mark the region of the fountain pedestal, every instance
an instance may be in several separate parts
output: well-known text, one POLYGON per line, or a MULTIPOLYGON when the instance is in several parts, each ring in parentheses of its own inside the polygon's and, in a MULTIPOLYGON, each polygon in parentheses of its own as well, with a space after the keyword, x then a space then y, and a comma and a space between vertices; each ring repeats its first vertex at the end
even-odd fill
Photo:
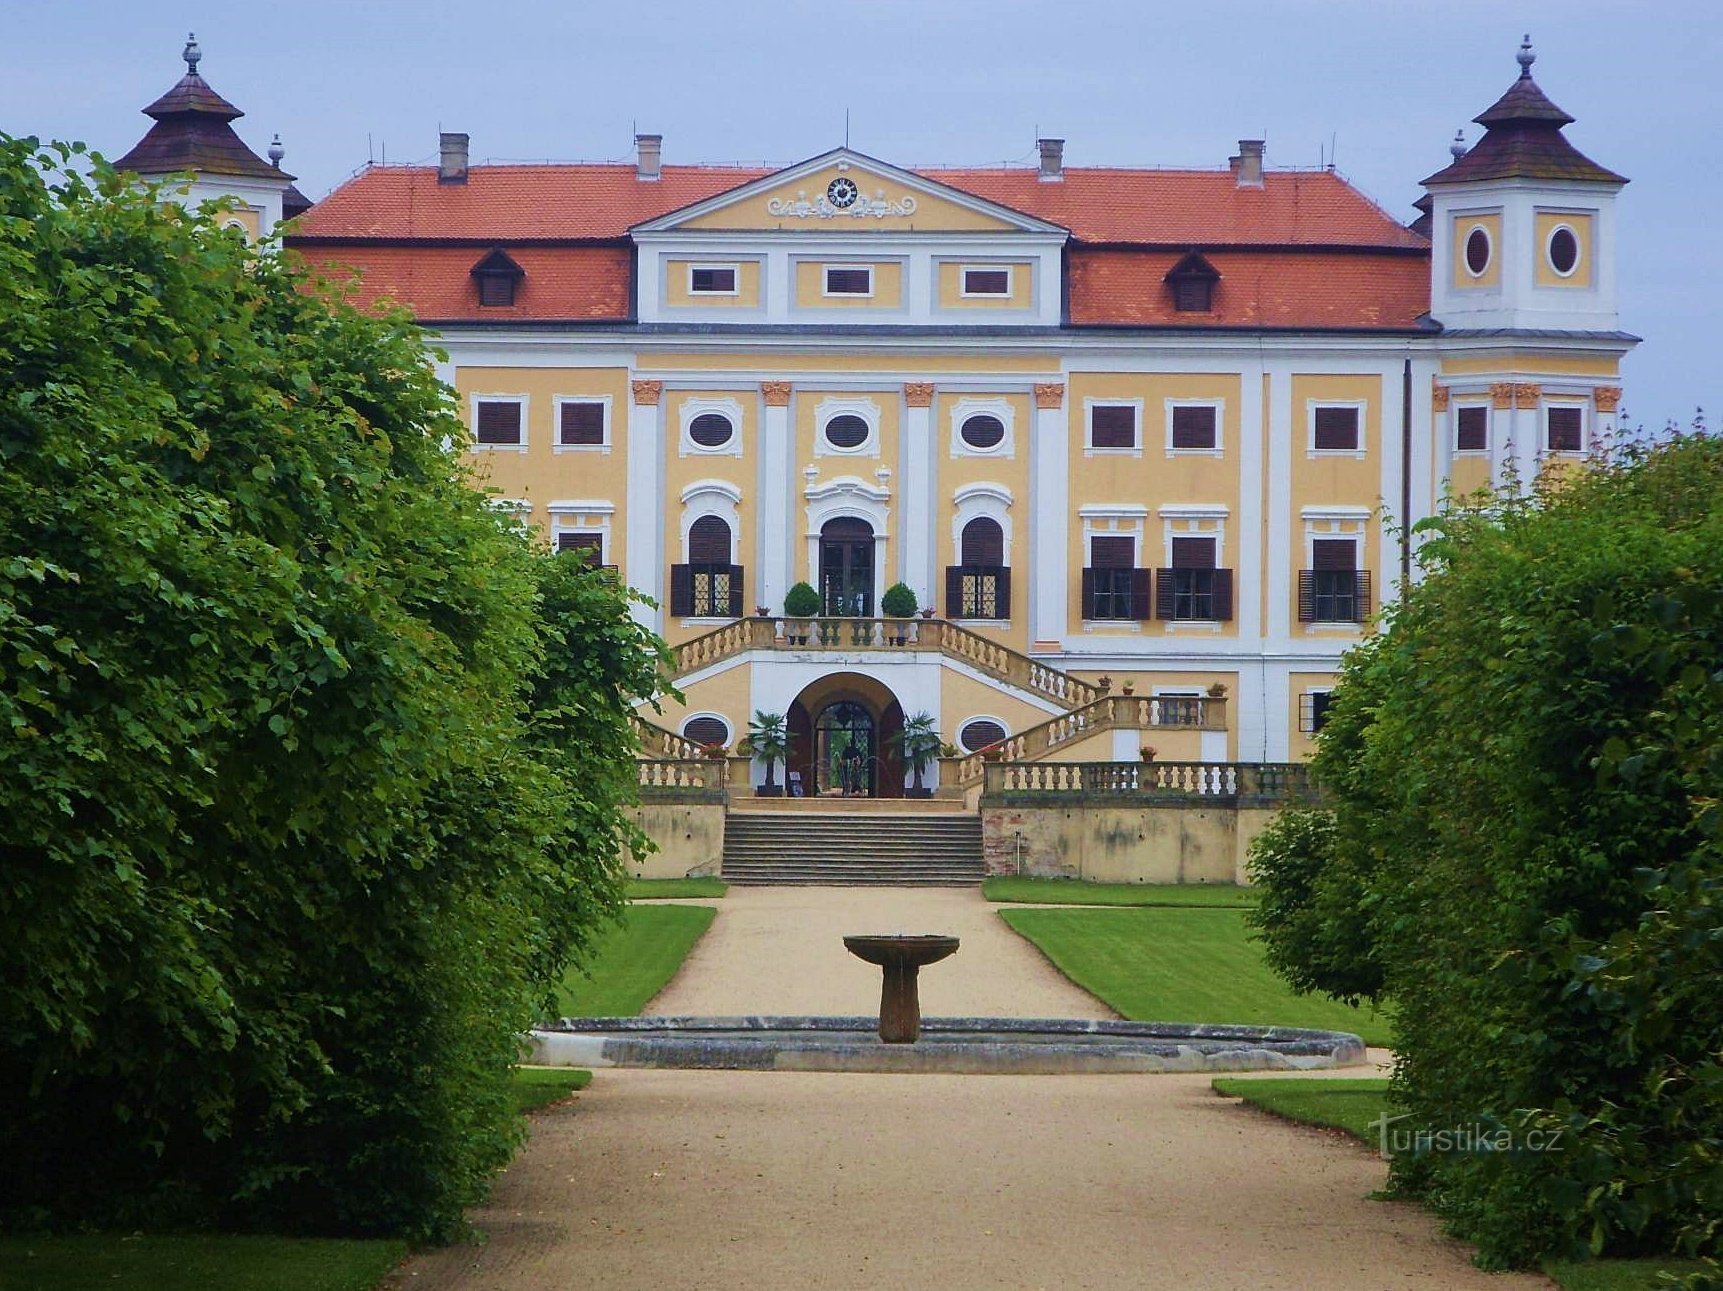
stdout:
POLYGON ((882 1042, 889 1044, 915 1043, 920 1031, 918 980, 920 967, 948 957, 959 948, 959 938, 936 935, 857 935, 844 937, 844 944, 849 951, 866 962, 880 965, 883 976, 880 1011, 879 1034, 882 1042))

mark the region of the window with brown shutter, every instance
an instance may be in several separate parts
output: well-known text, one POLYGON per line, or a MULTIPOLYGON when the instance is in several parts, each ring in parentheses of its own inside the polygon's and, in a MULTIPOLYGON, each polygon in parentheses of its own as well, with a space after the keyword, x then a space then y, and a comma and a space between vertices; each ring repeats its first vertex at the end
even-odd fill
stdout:
POLYGON ((991 719, 979 718, 964 723, 959 730, 958 742, 965 751, 973 753, 1005 739, 1008 734, 1001 724, 991 719))
POLYGON ((517 279, 513 276, 498 274, 485 274, 478 276, 480 306, 488 307, 501 307, 512 306, 515 302, 517 279))
POLYGON ((522 404, 513 400, 479 400, 477 404, 475 439, 479 444, 504 445, 518 445, 522 443, 522 404))
POLYGON ((1356 451, 1360 448, 1359 429, 1359 411, 1357 407, 1340 406, 1336 407, 1317 407, 1314 411, 1313 447, 1318 451, 1356 451))
POLYGON ((1370 612, 1371 579, 1368 571, 1358 569, 1358 545, 1356 539, 1315 539, 1312 543, 1312 568, 1300 571, 1299 586, 1299 619, 1305 622, 1364 622, 1370 612))
POLYGON ((1126 404, 1097 404, 1090 407, 1090 448, 1133 449, 1137 447, 1137 419, 1135 406, 1126 404))
POLYGON ((605 437, 605 405, 600 401, 564 401, 559 406, 559 444, 565 446, 584 446, 603 445, 605 437))
POLYGON ((1212 450, 1218 446, 1218 427, 1217 409, 1211 405, 1177 405, 1172 409, 1171 447, 1175 449, 1212 450))
POLYGON ((590 534, 560 530, 557 535, 557 551, 584 553, 583 562, 588 568, 597 568, 603 564, 603 538, 601 534, 590 534))
POLYGON ((1082 571, 1084 618, 1098 620, 1139 620, 1149 618, 1152 608, 1151 570, 1134 568, 1135 541, 1129 536, 1090 536, 1090 565, 1082 571))
POLYGON ((690 528, 688 540, 689 564, 671 566, 671 614, 682 617, 738 617, 742 616, 743 572, 740 566, 732 563, 733 535, 728 522, 721 517, 708 515, 698 518, 690 528))
POLYGON ((1010 618, 1010 570, 1004 566, 1003 529, 997 521, 988 517, 978 517, 966 523, 960 538, 960 564, 946 568, 946 613, 951 618, 1004 620, 1010 618))
POLYGON ((1183 278, 1174 282, 1175 310, 1179 312, 1211 312, 1212 306, 1213 281, 1199 278, 1183 278))
POLYGON ((1488 409, 1480 405, 1458 407, 1456 415, 1456 452, 1480 452, 1488 450, 1488 409))
POLYGON ((829 266, 825 268, 825 295, 871 295, 873 290, 872 279, 873 275, 871 266, 851 267, 829 266))
POLYGON ((730 732, 728 726, 720 718, 709 716, 700 716, 688 720, 684 725, 681 732, 684 738, 701 746, 728 745, 730 732))
POLYGON ((1171 547, 1172 566, 1158 571, 1156 586, 1156 617, 1165 620, 1230 621, 1233 611, 1232 570, 1217 568, 1218 542, 1214 537, 1173 537, 1171 547))
POLYGON ((1551 407, 1546 410, 1547 451, 1575 453, 1583 451, 1583 425, 1582 410, 1575 406, 1563 407, 1551 407))

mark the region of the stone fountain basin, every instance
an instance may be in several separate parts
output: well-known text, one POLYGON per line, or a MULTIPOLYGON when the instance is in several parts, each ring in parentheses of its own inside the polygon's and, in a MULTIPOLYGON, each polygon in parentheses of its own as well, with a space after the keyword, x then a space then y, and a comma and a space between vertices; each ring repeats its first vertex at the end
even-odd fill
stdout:
POLYGON ((894 935, 850 935, 843 938, 845 946, 852 954, 866 962, 884 967, 923 967, 948 957, 959 948, 959 938, 942 935, 894 935))
POLYGON ((984 1074, 1088 1074, 1324 1069, 1365 1063, 1364 1042, 1352 1034, 1296 1028, 1068 1019, 926 1018, 914 1044, 883 1044, 875 1017, 750 1016, 726 1017, 565 1018, 532 1031, 532 1063, 546 1066, 984 1074))

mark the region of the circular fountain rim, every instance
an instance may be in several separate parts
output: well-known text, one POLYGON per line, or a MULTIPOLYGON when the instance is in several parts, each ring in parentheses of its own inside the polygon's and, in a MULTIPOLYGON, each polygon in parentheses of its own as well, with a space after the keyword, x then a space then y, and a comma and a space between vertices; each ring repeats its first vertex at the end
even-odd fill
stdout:
POLYGON ((1349 1033, 1272 1026, 1068 1019, 953 1017, 922 1019, 922 1037, 914 1044, 882 1045, 872 1016, 752 1016, 732 1017, 629 1017, 563 1018, 532 1031, 533 1062, 555 1066, 705 1069, 1032 1074, 1321 1069, 1366 1062, 1363 1040, 1349 1033))

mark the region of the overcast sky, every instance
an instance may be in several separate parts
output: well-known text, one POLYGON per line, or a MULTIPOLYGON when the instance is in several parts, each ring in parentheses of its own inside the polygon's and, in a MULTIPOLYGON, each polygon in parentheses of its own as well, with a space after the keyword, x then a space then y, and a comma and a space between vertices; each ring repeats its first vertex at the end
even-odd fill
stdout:
POLYGON ((1166 4, 1144 0, 556 0, 416 0, 398 5, 307 0, 271 6, 204 0, 0 0, 0 131, 83 141, 112 157, 131 147, 149 124, 138 111, 178 79, 186 31, 198 32, 206 80, 248 114, 236 127, 259 154, 279 130, 301 190, 316 200, 368 160, 434 161, 438 128, 470 133, 474 159, 624 160, 636 130, 663 133, 665 162, 794 162, 843 142, 847 109, 852 145, 895 164, 1031 162, 1037 133, 1067 138, 1066 164, 1222 165, 1241 137, 1266 136, 1270 165, 1313 166, 1332 158, 1341 172, 1398 218, 1411 219, 1420 179, 1448 162, 1447 141, 1510 86, 1521 33, 1533 34, 1538 84, 1577 121, 1566 134, 1584 154, 1633 180, 1622 195, 1619 252, 1622 326, 1646 339, 1625 365, 1629 421, 1650 426, 1723 411, 1723 126, 1723 5, 1716 0, 1422 0, 1263 0, 1166 4))

